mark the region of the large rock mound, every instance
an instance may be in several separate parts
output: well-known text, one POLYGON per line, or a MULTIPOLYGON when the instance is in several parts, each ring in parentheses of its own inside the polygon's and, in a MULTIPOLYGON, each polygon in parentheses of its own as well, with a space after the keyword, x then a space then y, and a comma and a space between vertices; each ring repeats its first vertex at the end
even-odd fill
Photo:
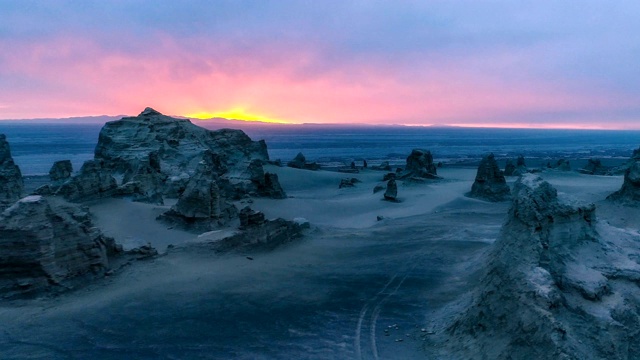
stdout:
POLYGON ((119 251, 112 239, 103 236, 99 230, 92 225, 88 212, 76 205, 70 204, 58 199, 49 199, 37 195, 23 198, 7 209, 0 216, 0 294, 6 296, 32 294, 72 286, 74 279, 90 274, 101 275, 109 266, 108 256, 119 251))
POLYGON ((630 262, 627 254, 598 238, 594 204, 578 205, 559 199, 556 189, 536 175, 525 174, 514 184, 512 206, 500 235, 488 257, 486 271, 474 295, 471 303, 443 333, 444 346, 461 358, 480 359, 629 359, 640 358, 640 292, 636 284, 640 279, 640 265, 630 262))
POLYGON ((237 211, 234 205, 228 202, 218 183, 219 179, 218 175, 221 170, 219 166, 218 155, 206 151, 195 173, 190 179, 184 191, 179 197, 177 202, 169 211, 162 215, 159 219, 182 226, 189 229, 201 231, 211 230, 224 226, 236 217, 237 211))
POLYGON ((400 177, 404 179, 413 177, 417 178, 438 179, 437 172, 437 168, 433 161, 433 156, 429 150, 413 149, 411 153, 406 160, 406 166, 403 173, 400 177))
POLYGON ((472 197, 494 202, 507 200, 510 196, 510 189, 506 182, 506 180, 495 159, 494 154, 489 154, 482 159, 478 167, 477 174, 470 193, 469 196, 472 197))
POLYGON ((4 134, 0 134, 0 210, 4 209, 20 199, 24 186, 21 172, 18 166, 15 164, 11 155, 9 143, 6 141, 6 137, 4 134))
POLYGON ((625 171, 623 184, 621 189, 608 196, 607 199, 625 204, 627 205, 636 206, 640 205, 640 160, 638 160, 625 171))
POLYGON ((204 151, 208 150, 219 155, 225 164, 232 166, 242 166, 251 159, 269 160, 265 141, 254 142, 241 130, 224 129, 212 131, 195 125, 188 120, 168 117, 150 108, 146 109, 136 117, 125 117, 120 120, 106 123, 100 133, 95 152, 95 158, 104 161, 107 167, 123 173, 131 170, 140 161, 145 159, 150 152, 156 152, 163 172, 169 176, 178 176, 184 172, 192 173, 200 160, 204 151))

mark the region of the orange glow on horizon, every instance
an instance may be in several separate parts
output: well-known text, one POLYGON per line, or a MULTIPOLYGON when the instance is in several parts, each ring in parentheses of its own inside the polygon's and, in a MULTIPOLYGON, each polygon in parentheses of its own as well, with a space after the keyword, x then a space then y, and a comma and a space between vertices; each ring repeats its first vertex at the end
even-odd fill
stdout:
POLYGON ((292 122, 247 112, 242 108, 235 108, 229 111, 213 112, 201 112, 193 113, 185 115, 186 117, 203 120, 206 120, 214 118, 222 118, 232 120, 237 120, 251 122, 258 122, 278 124, 292 124, 292 122))

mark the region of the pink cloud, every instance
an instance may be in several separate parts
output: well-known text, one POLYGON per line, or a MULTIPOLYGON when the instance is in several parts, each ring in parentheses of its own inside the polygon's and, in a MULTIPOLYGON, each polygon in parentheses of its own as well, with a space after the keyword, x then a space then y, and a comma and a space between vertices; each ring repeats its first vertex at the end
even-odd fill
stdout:
MULTIPOLYGON (((274 118, 296 122, 389 124, 393 123, 412 124, 456 123, 461 124, 541 124, 533 119, 536 113, 567 113, 579 111, 601 113, 633 104, 633 99, 576 90, 575 83, 551 83, 524 77, 512 79, 487 70, 487 65, 459 57, 452 58, 376 60, 359 57, 331 59, 320 45, 292 47, 288 44, 275 42, 252 48, 194 39, 182 44, 169 37, 159 36, 157 43, 150 43, 134 53, 108 50, 82 37, 59 38, 34 44, 12 43, 2 45, 13 50, 0 55, 0 76, 15 79, 15 87, 0 87, 0 118, 60 117, 102 114, 136 114, 145 106, 152 106, 168 114, 182 115, 202 111, 216 112, 238 107, 274 118)), ((496 56, 495 62, 514 61, 496 56)), ((559 118, 549 124, 563 123, 563 118, 559 118)), ((491 66, 500 68, 500 63, 491 66)))

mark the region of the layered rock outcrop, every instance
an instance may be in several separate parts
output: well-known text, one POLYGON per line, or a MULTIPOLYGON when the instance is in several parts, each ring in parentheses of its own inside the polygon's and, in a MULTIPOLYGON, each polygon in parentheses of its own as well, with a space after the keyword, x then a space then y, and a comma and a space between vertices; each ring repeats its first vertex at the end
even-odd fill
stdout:
POLYGON ((139 161, 143 161, 151 151, 157 153, 162 171, 168 176, 180 176, 183 172, 192 173, 200 160, 204 151, 208 150, 219 155, 224 164, 231 167, 239 166, 246 167, 246 163, 253 159, 268 161, 268 155, 265 141, 253 141, 241 130, 224 129, 212 131, 195 125, 188 120, 168 117, 148 107, 136 117, 126 117, 120 120, 106 123, 100 133, 95 152, 95 158, 104 161, 107 168, 123 173, 132 170, 139 161))
POLYGON ((166 174, 162 173, 159 158, 157 152, 150 152, 147 157, 134 162, 129 170, 124 174, 122 184, 117 190, 117 195, 129 197, 134 201, 156 204, 160 205, 164 204, 163 195, 164 184, 167 178, 166 174))
POLYGON ((24 186, 21 172, 18 166, 15 164, 11 155, 10 147, 4 134, 0 134, 0 210, 4 209, 20 199, 24 186))
POLYGON ((91 200, 113 196, 117 193, 118 185, 110 170, 102 160, 88 160, 82 166, 79 173, 64 183, 55 191, 55 195, 64 197, 66 200, 75 202, 91 200))
POLYGON ((404 179, 413 177, 431 179, 438 179, 436 166, 433 161, 433 157, 430 151, 419 149, 413 149, 410 155, 407 157, 406 164, 404 171, 400 177, 404 179))
POLYGON ((479 165, 475 179, 469 196, 493 202, 503 201, 509 199, 510 195, 510 189, 506 182, 506 180, 495 159, 494 154, 490 154, 483 157, 479 165))
POLYGON ((206 151, 195 172, 187 184, 186 188, 179 198, 177 202, 169 211, 162 215, 159 219, 179 225, 194 230, 209 230, 218 228, 226 225, 236 217, 237 211, 234 205, 228 202, 218 184, 220 168, 217 155, 206 151))
POLYGON ((608 200, 619 202, 625 204, 625 205, 636 206, 640 205, 640 160, 638 160, 630 167, 625 171, 623 184, 621 188, 607 197, 608 200))
POLYGON ((7 209, 0 216, 0 295, 9 296, 31 294, 72 286, 75 279, 84 275, 102 275, 109 266, 109 256, 122 250, 111 239, 106 237, 92 225, 89 213, 78 206, 55 198, 49 199, 36 195, 23 198, 7 209))
POLYGON ((629 253, 609 241, 600 241, 596 227, 595 205, 591 204, 580 205, 561 198, 550 184, 533 174, 525 174, 514 184, 512 205, 500 235, 489 254, 485 272, 473 295, 472 301, 442 333, 443 346, 456 358, 483 359, 630 359, 640 357, 640 292, 636 284, 640 279, 640 264, 629 261, 629 253))
POLYGON ((73 168, 72 164, 70 160, 62 160, 60 161, 56 161, 52 166, 49 172, 50 180, 55 183, 58 182, 63 182, 70 178, 73 172, 73 168))

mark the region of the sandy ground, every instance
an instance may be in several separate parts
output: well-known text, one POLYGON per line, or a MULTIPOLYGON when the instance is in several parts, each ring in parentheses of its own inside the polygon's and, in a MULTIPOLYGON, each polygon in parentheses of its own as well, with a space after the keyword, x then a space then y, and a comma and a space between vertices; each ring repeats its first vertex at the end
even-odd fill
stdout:
MULTIPOLYGON (((114 276, 56 298, 0 303, 0 359, 183 359, 400 359, 427 358, 423 339, 429 336, 426 315, 464 294, 475 281, 481 257, 497 237, 510 203, 488 203, 467 197, 476 169, 454 168, 438 169, 445 180, 399 187, 400 204, 381 201, 382 193, 371 192, 384 173, 376 171, 350 174, 271 167, 266 170, 277 172, 289 198, 282 200, 256 199, 251 206, 265 212, 268 217, 306 217, 313 226, 303 240, 266 253, 233 253, 220 256, 181 246, 164 256, 125 267, 114 276), (355 177, 363 181, 354 188, 337 189, 341 178, 355 177)), ((160 249, 198 239, 195 235, 168 228, 154 219, 165 208, 119 200, 108 200, 90 205, 98 226, 129 248, 149 242, 160 249)), ((605 196, 621 187, 622 177, 602 177, 550 171, 541 175, 565 195, 598 203, 600 220, 635 232, 640 221, 639 212, 603 203, 605 196)))

